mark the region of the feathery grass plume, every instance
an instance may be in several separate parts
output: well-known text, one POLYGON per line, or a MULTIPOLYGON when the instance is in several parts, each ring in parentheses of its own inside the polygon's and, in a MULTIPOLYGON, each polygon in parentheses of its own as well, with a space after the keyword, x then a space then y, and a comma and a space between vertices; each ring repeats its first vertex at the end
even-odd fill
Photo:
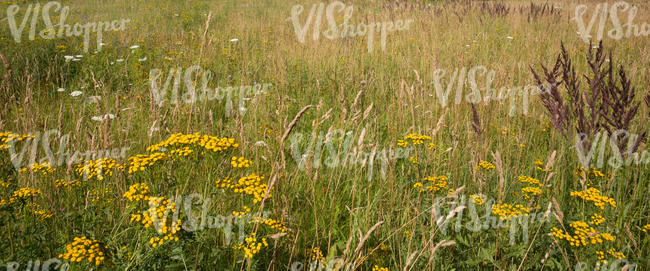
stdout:
MULTIPOLYGON (((559 16, 560 14, 560 10, 553 5, 552 5, 547 2, 546 3, 537 5, 531 2, 529 7, 528 5, 528 10, 527 21, 530 22, 539 18, 539 17, 546 16, 559 16)), ((525 10, 527 9, 523 7, 520 7, 520 11, 519 9, 520 15, 525 10)))
POLYGON ((473 121, 472 126, 478 137, 480 142, 482 132, 482 128, 480 123, 478 114, 476 109, 473 103, 471 103, 472 114, 473 116, 473 121))
MULTIPOLYGON (((565 105, 564 100, 560 92, 559 87, 563 81, 560 75, 562 74, 561 70, 562 66, 562 53, 557 58, 552 69, 549 70, 545 65, 541 65, 543 71, 542 78, 532 67, 529 67, 538 85, 541 86, 546 84, 548 88, 547 91, 540 94, 540 98, 551 120, 551 125, 563 135, 566 137, 569 124, 569 110, 568 105, 565 105)), ((567 53, 566 52, 562 43, 562 52, 567 53)))
MULTIPOLYGON (((562 52, 563 66, 563 81, 566 85, 570 97, 569 102, 572 114, 576 119, 577 123, 573 124, 576 132, 591 135, 600 128, 600 118, 602 106, 603 90, 605 77, 608 72, 602 68, 605 58, 601 41, 594 55, 593 48, 590 43, 588 53, 586 57, 589 65, 593 74, 592 79, 584 75, 591 92, 581 92, 579 79, 576 75, 575 68, 563 46, 562 52)), ((591 143, 589 137, 584 142, 583 149, 588 147, 591 143)))
MULTIPOLYGON (((619 80, 616 79, 615 72, 613 68, 613 60, 610 53, 609 63, 608 67, 602 67, 605 61, 605 57, 603 53, 602 41, 601 41, 594 56, 590 47, 587 60, 595 77, 589 82, 593 93, 599 87, 599 94, 602 98, 600 114, 602 118, 601 125, 604 128, 611 134, 617 130, 629 130, 630 123, 637 114, 640 103, 634 103, 635 93, 635 89, 631 84, 622 65, 619 65, 618 74, 619 80)), ((634 152, 644 137, 646 133, 643 133, 632 145, 631 152, 634 152)), ((622 138, 616 141, 620 150, 628 143, 629 138, 622 138)))
MULTIPOLYGON (((592 135, 601 128, 605 128, 609 132, 621 129, 627 130, 638 110, 639 104, 633 104, 635 94, 630 82, 621 64, 618 73, 620 80, 615 79, 611 55, 607 59, 601 40, 598 46, 592 47, 590 43, 586 58, 592 76, 583 75, 588 86, 588 90, 581 90, 578 76, 563 43, 561 45, 561 49, 554 66, 550 71, 542 64, 543 78, 531 67, 531 71, 538 85, 550 84, 549 91, 540 95, 542 101, 550 116, 552 125, 566 137, 570 137, 572 133, 592 135), (558 86, 563 84, 568 94, 568 98, 563 98, 558 86), (609 58, 610 64, 607 66, 603 65, 609 58)), ((591 145, 591 138, 583 138, 582 143, 584 150, 591 145)), ((626 140, 618 140, 619 148, 627 144, 626 140)), ((636 141, 633 150, 639 145, 640 139, 636 141)))
POLYGON ((490 17, 502 16, 506 16, 510 14, 511 9, 508 5, 501 2, 488 2, 482 1, 480 5, 479 5, 481 13, 485 13, 490 15, 490 17))

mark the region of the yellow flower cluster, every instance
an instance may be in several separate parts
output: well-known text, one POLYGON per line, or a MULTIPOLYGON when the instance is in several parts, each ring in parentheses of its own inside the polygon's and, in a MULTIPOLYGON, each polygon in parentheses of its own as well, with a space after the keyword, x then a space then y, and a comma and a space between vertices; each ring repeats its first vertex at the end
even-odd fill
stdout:
POLYGON ((232 213, 233 215, 238 217, 240 220, 242 216, 250 212, 250 209, 246 206, 244 206, 244 211, 232 211, 232 213))
POLYGON ((144 183, 132 185, 129 190, 124 196, 131 201, 148 200, 150 208, 149 209, 138 214, 131 214, 131 222, 136 221, 141 222, 145 228, 153 227, 157 233, 165 236, 161 237, 154 237, 150 238, 149 243, 154 247, 162 245, 166 241, 178 241, 177 234, 180 230, 181 221, 179 217, 176 221, 173 221, 173 216, 169 215, 169 212, 175 208, 175 203, 171 202, 167 199, 163 197, 151 197, 147 196, 149 188, 144 183), (171 221, 171 225, 167 226, 167 220, 171 221), (154 222, 158 222, 158 227, 155 227, 154 222), (156 221, 151 217, 156 216, 156 221))
POLYGON ((598 207, 602 210, 607 203, 608 203, 615 208, 617 203, 613 199, 606 196, 602 196, 600 191, 597 189, 592 187, 587 189, 586 191, 573 191, 569 194, 573 197, 578 197, 584 199, 582 200, 590 201, 594 202, 594 205, 598 207))
POLYGON ((538 187, 525 187, 520 190, 526 199, 530 198, 532 196, 542 195, 542 190, 538 187))
POLYGON ((54 216, 54 212, 41 210, 41 206, 35 203, 30 203, 25 206, 27 212, 33 215, 41 220, 45 220, 50 218, 54 216))
POLYGON ((618 252, 613 248, 612 248, 608 250, 608 253, 617 259, 625 259, 626 257, 623 253, 619 252, 618 252))
POLYGON ((32 213, 34 215, 39 218, 39 219, 44 220, 48 219, 54 216, 54 213, 50 211, 37 210, 33 210, 32 213))
POLYGON ((42 194, 40 190, 28 187, 24 187, 17 190, 13 192, 12 196, 10 196, 8 200, 0 200, 0 208, 6 206, 10 205, 18 201, 19 200, 27 200, 25 199, 31 198, 39 194, 42 194))
POLYGON ((143 224, 145 224, 145 227, 154 226, 153 223, 158 222, 159 227, 155 230, 160 234, 164 234, 172 231, 175 229, 172 227, 168 227, 166 222, 167 218, 171 218, 168 214, 174 210, 176 206, 176 202, 172 202, 168 199, 164 197, 150 197, 148 202, 150 207, 147 211, 143 212, 143 224), (158 221, 155 221, 151 218, 154 216, 158 221))
POLYGON ((147 152, 154 152, 148 155, 140 154, 129 158, 128 167, 128 173, 131 174, 140 171, 144 171, 147 167, 152 165, 159 161, 184 157, 195 152, 191 147, 199 147, 214 152, 218 152, 226 150, 232 147, 239 147, 238 143, 236 143, 234 138, 222 138, 206 135, 201 135, 198 133, 192 134, 188 134, 176 133, 178 134, 173 134, 165 140, 159 143, 148 147, 147 152), (169 154, 160 151, 171 147, 175 148, 170 151, 169 154))
POLYGON ((62 187, 67 189, 69 190, 73 188, 74 187, 79 187, 81 186, 81 182, 77 181, 74 181, 68 182, 63 179, 59 179, 55 180, 55 187, 60 188, 62 187))
POLYGON ((470 199, 472 199, 473 203, 477 205, 483 205, 485 201, 486 197, 482 195, 478 194, 472 194, 474 195, 470 195, 470 199))
POLYGON ((595 214, 591 216, 591 221, 589 223, 593 225, 597 226, 599 225, 605 221, 605 219, 602 215, 598 214, 595 214))
POLYGON ((431 137, 425 135, 421 135, 416 133, 413 133, 406 135, 402 140, 398 140, 398 141, 397 145, 401 147, 407 147, 409 143, 409 139, 410 140, 412 145, 416 145, 423 144, 425 140, 426 141, 431 140, 431 137))
MULTIPOLYGON (((231 180, 227 178, 221 181, 217 181, 217 185, 219 186, 231 188, 235 193, 240 193, 254 196, 253 203, 261 202, 264 196, 267 186, 266 184, 261 181, 265 178, 263 176, 259 176, 253 173, 253 174, 240 178, 235 185, 225 182, 231 180)), ((269 193, 269 199, 271 196, 269 193)))
POLYGON ((594 168, 592 168, 590 172, 590 174, 594 176, 595 177, 603 177, 605 176, 604 173, 594 168))
POLYGON ((431 150, 434 149, 435 149, 436 145, 433 143, 429 143, 427 146, 427 148, 431 150))
POLYGON ((121 169, 123 167, 116 163, 115 159, 99 158, 101 159, 87 161, 83 164, 78 164, 75 170, 79 175, 83 176, 89 180, 95 178, 100 181, 104 179, 106 175, 113 176, 113 172, 117 169, 121 169))
POLYGON ((84 236, 80 238, 75 237, 73 242, 66 245, 66 252, 63 254, 61 254, 57 257, 67 260, 71 262, 80 262, 85 259, 90 263, 98 266, 103 262, 105 258, 102 245, 96 240, 90 240, 84 236))
POLYGON ((322 251, 317 247, 313 247, 313 248, 307 250, 307 253, 310 257, 312 262, 313 261, 317 261, 320 263, 325 263, 326 261, 322 251))
POLYGON ((601 269, 601 265, 603 264, 607 264, 608 262, 607 260, 603 260, 601 261, 597 261, 594 270, 598 270, 599 271, 603 270, 603 271, 606 269, 601 269))
POLYGON ((182 147, 184 148, 175 149, 170 151, 170 156, 172 157, 176 156, 180 158, 181 157, 187 157, 189 154, 193 153, 193 150, 188 147, 182 147))
POLYGON ((247 168, 253 163, 249 160, 247 160, 243 157, 236 158, 234 155, 231 160, 231 163, 232 167, 237 168, 247 168))
POLYGON ((489 171, 490 170, 494 169, 495 167, 492 163, 482 160, 481 160, 479 164, 479 165, 476 166, 476 169, 478 169, 482 168, 489 171))
POLYGON ((262 219, 261 217, 257 217, 252 221, 248 223, 259 223, 267 225, 272 229, 276 230, 279 232, 284 233, 288 231, 288 229, 285 224, 277 220, 271 219, 262 219))
POLYGON ((389 269, 385 267, 379 267, 378 265, 374 265, 373 269, 371 270, 374 271, 388 271, 389 269))
POLYGON ((553 170, 549 169, 544 169, 543 166, 544 168, 544 163, 540 160, 539 159, 534 162, 535 166, 536 164, 536 169, 543 172, 550 172, 553 170))
POLYGON ((130 186, 128 191, 124 193, 123 197, 128 199, 130 202, 143 200, 148 201, 149 199, 149 188, 146 184, 142 183, 138 183, 130 186))
MULTIPOLYGON (((604 173, 595 168, 591 168, 588 172, 586 172, 587 177, 604 177, 605 175, 604 173)), ((583 176, 582 175, 584 171, 584 167, 580 166, 578 166, 575 173, 579 176, 583 176)))
POLYGON ((596 252, 598 259, 599 260, 601 261, 605 259, 605 256, 603 251, 596 251, 596 252))
POLYGON ((167 241, 177 241, 179 240, 178 236, 173 234, 177 231, 180 230, 180 224, 176 224, 174 227, 175 230, 174 233, 171 232, 167 234, 162 237, 151 237, 149 241, 152 247, 160 246, 164 244, 166 240, 167 241))
POLYGON ((448 178, 445 176, 428 176, 423 179, 425 181, 430 181, 431 183, 432 184, 426 186, 426 188, 422 188, 423 184, 419 182, 415 183, 413 187, 416 188, 420 188, 420 192, 425 191, 436 192, 440 190, 450 191, 454 191, 453 190, 448 188, 447 185, 448 178))
POLYGON ((643 226, 642 230, 644 233, 648 233, 650 230, 650 224, 647 224, 643 226))
POLYGON ((23 187, 25 188, 21 188, 13 192, 12 198, 22 199, 26 198, 30 198, 35 196, 42 193, 41 192, 39 189, 36 189, 28 187, 23 187))
POLYGON ((128 167, 129 165, 128 173, 130 174, 134 173, 138 171, 145 171, 146 167, 152 165, 158 161, 168 159, 169 155, 160 152, 157 152, 147 155, 140 154, 132 156, 128 159, 128 167))
POLYGON ((504 220, 512 217, 516 217, 523 214, 527 214, 531 211, 526 207, 520 204, 512 205, 505 203, 502 204, 494 204, 492 207, 491 213, 500 217, 500 219, 504 220))
MULTIPOLYGON (((53 173, 55 170, 55 168, 52 168, 50 163, 49 162, 45 162, 41 164, 37 163, 30 165, 29 169, 35 173, 43 173, 41 174, 46 175, 49 173, 53 173)), ((22 169, 18 171, 20 173, 28 171, 28 168, 22 168, 22 169)))
POLYGON ((543 187, 542 186, 541 182, 537 179, 531 177, 523 176, 519 176, 518 178, 520 182, 538 186, 541 187, 543 187))
POLYGON ((147 151, 157 151, 161 148, 164 147, 164 148, 176 146, 198 146, 212 151, 217 152, 229 149, 231 147, 239 147, 238 143, 236 143, 234 138, 220 138, 212 136, 204 135, 200 135, 199 133, 191 134, 186 134, 178 133, 172 135, 164 141, 157 144, 151 146, 147 148, 147 151))
POLYGON ((409 159, 412 164, 417 164, 415 165, 419 164, 419 162, 417 158, 418 157, 410 156, 409 159))
POLYGON ((267 247, 268 245, 266 238, 261 238, 260 242, 258 242, 257 238, 255 233, 252 233, 251 236, 245 238, 245 245, 241 243, 236 246, 236 249, 244 250, 245 256, 245 258, 252 258, 261 250, 262 246, 267 247))
POLYGON ((26 139, 32 139, 36 137, 32 135, 21 135, 10 132, 0 132, 0 150, 4 150, 9 148, 9 146, 7 143, 13 142, 13 143, 22 141, 26 139))
POLYGON ((0 187, 8 188, 11 184, 11 183, 3 181, 4 180, 0 180, 0 187))
POLYGON ((181 228, 181 220, 179 215, 174 221, 174 216, 170 214, 176 207, 176 203, 172 202, 164 197, 149 197, 141 193, 144 191, 148 191, 148 187, 143 184, 133 188, 136 192, 139 188, 140 193, 130 193, 129 195, 135 200, 136 198, 143 199, 147 199, 150 207, 148 210, 143 211, 139 214, 131 214, 131 222, 136 221, 142 223, 145 228, 153 227, 159 235, 165 235, 162 237, 152 237, 149 241, 153 248, 154 247, 159 246, 165 243, 165 241, 179 241, 178 234, 181 228), (153 224, 157 222, 157 227, 153 224))
POLYGON ((218 188, 227 188, 231 189, 235 186, 232 184, 232 180, 229 178, 227 177, 221 180, 216 180, 215 183, 218 188))
POLYGON ((564 239, 568 241, 570 245, 575 247, 586 246, 589 244, 601 244, 605 240, 610 241, 614 241, 614 237, 608 233, 597 233, 595 229, 588 224, 582 221, 576 221, 569 224, 572 229, 573 227, 574 236, 565 231, 554 227, 551 229, 551 233, 556 237, 560 239, 564 239))

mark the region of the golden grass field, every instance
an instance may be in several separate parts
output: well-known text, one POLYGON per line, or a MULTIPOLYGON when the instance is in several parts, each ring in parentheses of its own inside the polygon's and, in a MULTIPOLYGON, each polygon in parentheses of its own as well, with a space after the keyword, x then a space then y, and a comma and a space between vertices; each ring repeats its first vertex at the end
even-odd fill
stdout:
POLYGON ((258 1, 200 0, 111 0, 61 1, 48 7, 55 33, 50 39, 43 16, 24 17, 49 2, 17 0, 0 3, 0 241, 0 267, 9 270, 608 270, 650 270, 650 157, 647 143, 650 108, 649 38, 650 8, 647 1, 481 1, 387 0, 345 1, 344 6, 354 8, 349 17, 335 7, 332 23, 323 12, 319 36, 314 39, 314 25, 307 26, 303 42, 291 18, 297 4, 303 7, 297 21, 303 28, 314 3, 327 9, 330 2, 271 0, 258 1), (372 36, 327 38, 328 23, 340 24, 348 20, 352 25, 391 22, 400 30, 386 34, 383 51, 381 28, 372 36), (485 98, 490 83, 495 90, 552 83, 546 93, 485 98), (97 32, 89 31, 88 51, 84 47, 83 29, 75 35, 74 23, 114 22, 114 29, 102 32, 100 51, 97 32), (592 39, 603 26, 602 43, 583 41, 579 29, 593 18, 592 39), (627 24, 631 12, 641 32, 616 38, 616 26, 627 24), (604 5, 618 8, 619 23, 596 16, 604 5), (65 22, 71 26, 71 34, 57 31, 64 5, 70 8, 65 22), (552 71, 560 54, 555 81, 544 75, 542 65, 552 71), (593 149, 591 164, 584 167, 582 155, 593 149), (444 107, 440 91, 451 91, 444 107), (581 20, 576 19, 576 10, 587 10, 581 20))

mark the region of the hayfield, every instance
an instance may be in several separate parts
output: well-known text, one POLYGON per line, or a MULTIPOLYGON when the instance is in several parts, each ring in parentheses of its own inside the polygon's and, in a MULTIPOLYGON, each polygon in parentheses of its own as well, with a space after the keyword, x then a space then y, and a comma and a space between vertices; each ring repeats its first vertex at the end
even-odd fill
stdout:
POLYGON ((46 2, 20 1, 0 2, 0 240, 0 266, 12 270, 600 270, 650 270, 650 155, 647 143, 650 115, 649 68, 650 7, 646 1, 373 1, 317 2, 311 1, 99 0, 46 2))

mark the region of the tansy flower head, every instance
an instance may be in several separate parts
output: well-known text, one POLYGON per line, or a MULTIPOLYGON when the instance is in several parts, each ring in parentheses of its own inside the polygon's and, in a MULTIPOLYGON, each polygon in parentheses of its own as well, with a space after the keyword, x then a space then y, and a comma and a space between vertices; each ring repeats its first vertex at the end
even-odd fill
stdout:
POLYGON ((493 164, 487 161, 481 160, 479 164, 479 165, 476 166, 476 169, 478 169, 482 168, 489 171, 490 170, 494 169, 496 167, 493 164))

